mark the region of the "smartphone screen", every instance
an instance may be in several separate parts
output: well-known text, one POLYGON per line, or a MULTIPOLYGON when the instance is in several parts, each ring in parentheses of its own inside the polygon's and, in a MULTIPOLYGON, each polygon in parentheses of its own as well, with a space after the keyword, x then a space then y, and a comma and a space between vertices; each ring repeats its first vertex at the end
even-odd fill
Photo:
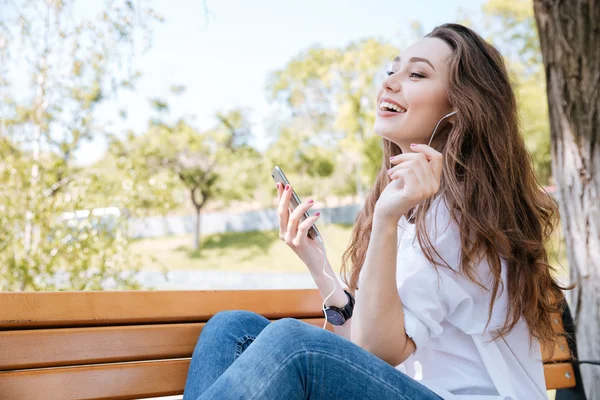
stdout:
MULTIPOLYGON (((290 183, 283 172, 279 166, 275 166, 271 174, 275 182, 281 182, 284 186, 290 184, 290 183)), ((292 195, 290 201, 290 212, 300 205, 301 202, 295 191, 296 190, 292 190, 292 195)), ((312 239, 314 239, 320 234, 314 223, 306 234, 312 239)), ((306 211, 300 219, 301 222, 311 216, 306 211)))

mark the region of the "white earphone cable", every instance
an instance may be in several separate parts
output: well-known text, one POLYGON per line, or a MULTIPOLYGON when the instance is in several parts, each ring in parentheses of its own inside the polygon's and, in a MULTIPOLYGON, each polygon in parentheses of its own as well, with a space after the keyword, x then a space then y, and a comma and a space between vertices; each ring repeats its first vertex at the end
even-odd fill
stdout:
POLYGON ((436 127, 435 127, 431 137, 429 141, 428 146, 430 146, 434 135, 441 121, 446 118, 452 115, 457 114, 457 111, 452 111, 440 119, 436 125, 436 127))
MULTIPOLYGON (((325 322, 322 329, 326 329, 327 320, 325 310, 325 304, 328 299, 332 296, 335 291, 335 279, 327 274, 325 270, 327 263, 327 255, 325 247, 324 241, 320 233, 316 238, 320 245, 321 249, 323 253, 323 265, 322 270, 325 275, 331 280, 333 285, 331 293, 323 300, 322 306, 322 310, 324 314, 325 318, 325 322)), ((441 121, 446 118, 457 113, 455 110, 440 119, 436 125, 433 132, 428 145, 430 145, 434 135, 441 121)), ((397 251, 399 248, 400 244, 403 240, 406 232, 406 227, 404 227, 402 237, 398 244, 397 251)), ((408 224, 416 212, 416 207, 407 219, 408 224)))
POLYGON ((317 240, 319 243, 323 253, 323 265, 322 270, 323 272, 332 282, 333 287, 331 292, 323 301, 322 306, 322 310, 324 314, 325 318, 325 323, 324 321, 323 329, 326 329, 327 320, 325 310, 325 304, 327 300, 335 291, 335 279, 327 274, 325 270, 325 269, 327 262, 327 255, 325 247, 324 241, 321 234, 320 233, 318 237, 317 235, 317 240))

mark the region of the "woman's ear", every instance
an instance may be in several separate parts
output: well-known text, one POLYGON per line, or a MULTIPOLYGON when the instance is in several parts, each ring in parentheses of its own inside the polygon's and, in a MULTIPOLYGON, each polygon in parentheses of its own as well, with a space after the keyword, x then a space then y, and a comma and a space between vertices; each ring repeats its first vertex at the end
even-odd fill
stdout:
POLYGON ((448 123, 452 125, 454 125, 456 121, 457 115, 457 111, 455 110, 450 113, 452 115, 448 117, 448 123))

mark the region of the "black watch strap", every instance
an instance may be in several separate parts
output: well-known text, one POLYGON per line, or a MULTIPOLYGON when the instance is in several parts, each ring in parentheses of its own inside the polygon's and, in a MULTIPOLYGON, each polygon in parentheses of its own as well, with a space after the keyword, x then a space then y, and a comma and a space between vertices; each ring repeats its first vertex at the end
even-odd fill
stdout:
POLYGON ((344 316, 346 320, 350 318, 351 318, 353 311, 355 300, 351 293, 350 293, 344 289, 344 291, 346 294, 349 300, 347 304, 340 310, 344 316))
POLYGON ((352 294, 345 289, 343 289, 346 294, 348 298, 347 304, 343 307, 337 307, 333 306, 325 307, 325 310, 332 310, 336 311, 344 317, 344 321, 340 323, 334 323, 334 321, 328 320, 331 323, 335 325, 341 325, 347 320, 352 317, 355 300, 352 294))

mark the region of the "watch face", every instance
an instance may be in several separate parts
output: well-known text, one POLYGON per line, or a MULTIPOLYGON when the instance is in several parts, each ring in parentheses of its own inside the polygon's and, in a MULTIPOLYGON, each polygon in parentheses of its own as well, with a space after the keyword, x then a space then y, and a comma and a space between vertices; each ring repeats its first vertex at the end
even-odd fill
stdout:
POLYGON ((325 310, 327 321, 334 325, 342 325, 345 321, 343 315, 339 312, 335 310, 329 309, 330 310, 325 310))

